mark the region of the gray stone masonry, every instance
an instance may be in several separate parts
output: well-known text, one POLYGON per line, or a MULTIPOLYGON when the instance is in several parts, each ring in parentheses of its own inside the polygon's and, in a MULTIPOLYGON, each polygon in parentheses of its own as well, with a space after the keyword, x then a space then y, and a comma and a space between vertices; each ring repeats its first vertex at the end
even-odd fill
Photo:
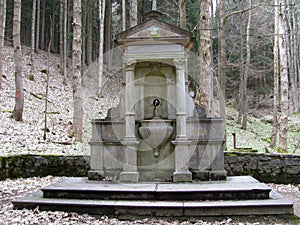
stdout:
MULTIPOLYGON (((300 184, 300 155, 278 154, 248 153, 225 152, 225 169, 229 176, 250 175, 262 182, 283 183, 291 183, 300 184)), ((0 179, 2 180, 10 178, 27 177, 41 177, 50 175, 57 176, 65 176, 76 177, 87 176, 89 169, 89 156, 59 156, 43 155, 21 155, 17 156, 0 157, 0 179)), ((208 176, 205 172, 202 176, 208 176)))

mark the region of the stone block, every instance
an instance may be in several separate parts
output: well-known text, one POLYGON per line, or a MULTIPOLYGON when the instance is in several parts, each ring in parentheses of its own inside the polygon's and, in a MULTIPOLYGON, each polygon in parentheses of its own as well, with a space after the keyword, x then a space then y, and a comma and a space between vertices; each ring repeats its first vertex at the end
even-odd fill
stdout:
POLYGON ((104 177, 104 171, 93 170, 89 170, 91 171, 88 171, 88 179, 91 180, 102 180, 104 177))
POLYGON ((192 173, 188 171, 176 171, 178 172, 174 172, 173 175, 173 182, 191 182, 192 180, 192 173))
POLYGON ((139 179, 139 173, 137 172, 124 172, 120 173, 120 181, 126 183, 138 183, 139 179))
POLYGON ((227 174, 228 173, 224 170, 220 170, 222 171, 210 171, 209 175, 209 179, 212 180, 226 180, 227 174))
POLYGON ((209 171, 192 171, 193 179, 203 181, 209 180, 209 171))

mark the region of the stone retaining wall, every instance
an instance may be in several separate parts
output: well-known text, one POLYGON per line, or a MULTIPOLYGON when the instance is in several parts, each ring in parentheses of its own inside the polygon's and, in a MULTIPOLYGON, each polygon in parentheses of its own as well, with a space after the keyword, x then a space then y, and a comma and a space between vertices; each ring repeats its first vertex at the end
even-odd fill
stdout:
MULTIPOLYGON (((263 182, 284 183, 300 183, 300 155, 274 154, 225 152, 225 168, 229 176, 250 175, 263 182)), ((71 177, 82 176, 86 176, 89 169, 89 156, 76 156, 30 155, 19 155, 21 156, 0 157, 0 181, 8 178, 31 177, 41 177, 49 175, 58 176, 67 176, 71 177)))
POLYGON ((270 183, 269 182, 286 184, 289 183, 300 183, 300 155, 278 154, 249 153, 245 153, 225 152, 225 169, 229 176, 235 175, 250 175, 262 182, 270 183))
POLYGON ((19 156, 0 157, 0 180, 9 178, 30 177, 42 177, 50 175, 57 176, 68 176, 72 177, 81 176, 87 176, 87 172, 89 169, 89 157, 81 156, 66 156, 44 155, 17 155, 19 156))

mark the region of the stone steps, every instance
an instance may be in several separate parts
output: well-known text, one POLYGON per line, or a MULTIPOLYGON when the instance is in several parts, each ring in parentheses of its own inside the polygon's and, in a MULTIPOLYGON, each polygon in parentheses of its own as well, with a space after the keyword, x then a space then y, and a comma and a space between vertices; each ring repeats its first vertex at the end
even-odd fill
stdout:
POLYGON ((41 190, 24 198, 15 200, 13 202, 15 209, 21 209, 25 208, 29 209, 33 209, 39 206, 39 210, 45 210, 43 211, 53 210, 66 211, 82 213, 87 213, 92 215, 131 216, 204 216, 228 216, 232 215, 236 216, 249 215, 284 215, 293 214, 293 204, 289 201, 282 198, 282 196, 272 191, 270 199, 260 200, 239 200, 217 201, 138 201, 102 200, 67 199, 43 198, 41 190))
POLYGON ((271 189, 265 185, 258 182, 254 179, 250 177, 230 177, 226 180, 228 181, 211 182, 175 183, 150 183, 128 184, 105 182, 90 181, 85 178, 69 178, 57 183, 41 189, 43 192, 43 197, 48 198, 79 199, 108 200, 139 200, 150 201, 154 200, 161 201, 195 201, 218 200, 239 200, 262 199, 268 199, 271 189))
POLYGON ((135 216, 195 216, 260 215, 280 215, 293 214, 293 203, 285 199, 279 194, 269 188, 251 177, 246 176, 244 177, 228 177, 227 181, 201 182, 186 183, 182 184, 170 183, 150 183, 124 184, 109 182, 103 182, 89 181, 85 178, 68 178, 60 182, 53 184, 25 197, 17 199, 13 201, 14 207, 17 209, 27 208, 32 209, 38 206, 40 210, 58 210, 101 215, 124 216, 132 215, 135 216))

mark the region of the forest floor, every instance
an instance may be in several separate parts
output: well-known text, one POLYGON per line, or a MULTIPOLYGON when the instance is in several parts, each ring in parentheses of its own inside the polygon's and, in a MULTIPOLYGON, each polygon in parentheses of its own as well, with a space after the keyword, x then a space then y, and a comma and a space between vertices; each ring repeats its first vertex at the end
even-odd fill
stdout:
MULTIPOLYGON (((96 118, 104 118, 108 109, 117 106, 123 82, 122 76, 116 72, 105 76, 103 82, 103 90, 104 96, 99 98, 96 96, 97 86, 97 67, 96 63, 86 69, 83 75, 84 97, 83 112, 84 110, 83 143, 74 142, 72 135, 73 107, 72 83, 63 86, 63 77, 61 73, 60 63, 58 55, 42 52, 34 56, 34 64, 33 73, 35 78, 34 82, 28 79, 31 69, 29 49, 23 49, 23 64, 25 103, 23 118, 23 122, 16 122, 10 116, 14 106, 14 74, 13 51, 12 47, 5 47, 5 57, 3 83, 3 88, 0 93, 0 156, 18 155, 22 154, 89 155, 90 151, 88 143, 91 133, 91 127, 90 120, 96 118), (46 89, 47 71, 49 75, 49 87, 47 117, 47 126, 48 131, 44 141, 46 89)), ((172 222, 148 219, 127 222, 105 217, 98 219, 93 217, 57 212, 41 212, 37 209, 32 211, 24 210, 12 210, 11 199, 40 188, 61 178, 49 177, 45 178, 36 178, 0 181, 0 221, 6 221, 2 224, 113 224, 245 224, 289 224, 276 218, 249 218, 250 223, 244 220, 228 218, 216 222, 208 221, 183 222, 172 220, 172 222)), ((240 129, 237 120, 237 114, 233 107, 227 107, 227 150, 233 150, 233 145, 231 139, 231 133, 237 133, 237 147, 249 147, 262 152, 273 152, 274 150, 268 148, 271 129, 271 116, 266 114, 255 116, 249 116, 248 129, 245 131, 240 129)), ((300 154, 300 114, 294 114, 289 117, 289 153, 300 154)), ((298 187, 293 185, 273 185, 272 187, 297 202, 296 213, 300 217, 299 201, 300 197, 298 187)))

